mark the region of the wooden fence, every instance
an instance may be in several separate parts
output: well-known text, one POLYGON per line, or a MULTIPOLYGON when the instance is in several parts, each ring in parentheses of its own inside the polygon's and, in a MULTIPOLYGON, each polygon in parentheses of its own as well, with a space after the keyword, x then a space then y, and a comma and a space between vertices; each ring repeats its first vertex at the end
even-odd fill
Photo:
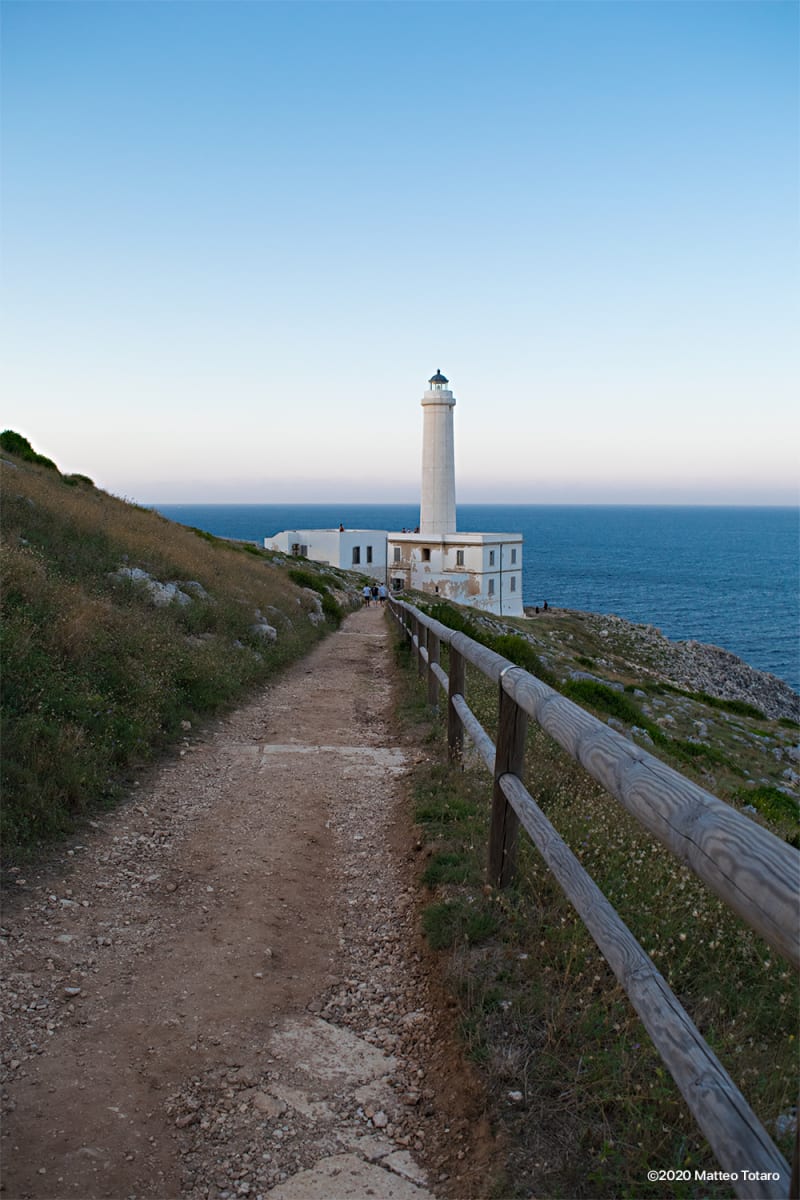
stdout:
POLYGON ((791 1179, 789 1166, 648 955, 527 791, 522 779, 528 717, 534 719, 631 814, 797 970, 800 966, 800 923, 798 909, 800 859, 793 848, 624 737, 521 668, 481 644, 431 618, 404 601, 392 597, 389 609, 411 643, 432 705, 438 704, 440 689, 447 697, 447 726, 450 757, 459 759, 466 731, 494 778, 489 840, 489 879, 500 888, 513 880, 520 826, 527 832, 594 939, 629 998, 723 1170, 736 1176, 732 1183, 737 1195, 749 1200, 798 1198, 797 1157, 791 1179), (468 662, 500 687, 496 747, 469 708, 465 696, 465 667, 468 662), (440 666, 440 647, 449 647, 449 673, 440 666))

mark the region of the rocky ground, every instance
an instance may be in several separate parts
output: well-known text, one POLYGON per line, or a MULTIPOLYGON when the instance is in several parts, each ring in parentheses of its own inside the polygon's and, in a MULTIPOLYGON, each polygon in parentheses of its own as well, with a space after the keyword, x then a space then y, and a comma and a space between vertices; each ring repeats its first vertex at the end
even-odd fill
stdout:
POLYGON ((758 708, 771 720, 787 719, 800 722, 800 696, 780 679, 756 668, 719 646, 706 646, 701 642, 672 642, 652 625, 636 625, 612 614, 580 612, 555 608, 535 616, 533 641, 541 634, 541 644, 552 652, 557 660, 575 657, 578 642, 588 642, 583 651, 599 655, 600 665, 615 670, 624 668, 635 677, 663 680, 688 691, 703 691, 722 700, 739 700, 758 708))
POLYGON ((600 636, 613 637, 615 631, 625 637, 632 667, 640 667, 651 676, 659 677, 689 691, 704 691, 723 700, 739 700, 757 707, 771 720, 800 720, 800 697, 782 680, 764 671, 758 671, 721 646, 707 646, 702 642, 672 642, 652 625, 633 625, 620 617, 601 617, 594 613, 583 613, 584 619, 593 624, 600 636))
MULTIPOLYGON (((800 697, 781 679, 756 669, 723 648, 693 642, 672 642, 653 626, 636 625, 616 616, 555 609, 514 624, 514 630, 529 639, 546 667, 560 680, 595 679, 631 696, 644 717, 655 722, 668 736, 711 748, 716 754, 715 760, 676 764, 682 771, 699 776, 704 785, 724 799, 733 800, 738 790, 768 785, 796 799, 800 796, 800 697), (750 705, 764 717, 707 703, 703 696, 750 705)), ((608 723, 627 735, 648 744, 650 740, 643 730, 609 716, 608 723)), ((492 627, 509 632, 510 626, 491 621, 492 627)))
POLYGON ((479 1194, 494 1147, 482 1114, 482 1096, 451 1042, 446 1004, 436 991, 417 932, 412 845, 403 776, 420 751, 392 736, 388 644, 383 612, 371 608, 351 615, 340 630, 253 702, 203 733, 189 730, 179 754, 139 782, 129 803, 98 820, 42 866, 14 872, 3 915, 3 1194, 15 1200, 108 1197, 114 1200, 224 1200, 240 1196, 301 1200, 372 1195, 388 1200, 479 1194))

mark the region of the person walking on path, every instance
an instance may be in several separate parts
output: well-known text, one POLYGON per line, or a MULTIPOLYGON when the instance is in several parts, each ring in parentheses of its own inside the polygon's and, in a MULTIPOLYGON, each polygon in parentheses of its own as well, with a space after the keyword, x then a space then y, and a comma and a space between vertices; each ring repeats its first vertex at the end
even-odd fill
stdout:
POLYGON ((371 595, 371 589, 369 585, 364 585, 362 592, 363 602, 364 607, 370 607, 371 595))

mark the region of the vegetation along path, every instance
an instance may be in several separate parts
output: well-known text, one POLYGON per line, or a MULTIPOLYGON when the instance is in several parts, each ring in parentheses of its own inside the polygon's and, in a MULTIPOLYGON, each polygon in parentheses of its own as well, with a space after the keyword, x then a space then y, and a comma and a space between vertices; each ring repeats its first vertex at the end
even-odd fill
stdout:
POLYGON ((392 737, 388 636, 383 611, 367 609, 351 615, 338 631, 254 700, 198 737, 188 731, 182 751, 141 783, 132 802, 100 820, 41 869, 20 872, 4 918, 6 1039, 4 1060, 3 1195, 16 1198, 208 1198, 272 1196, 276 1200, 360 1197, 417 1200, 436 1195, 472 1195, 480 1188, 480 1158, 492 1145, 479 1120, 480 1098, 448 1044, 416 931, 403 775, 420 752, 392 737))

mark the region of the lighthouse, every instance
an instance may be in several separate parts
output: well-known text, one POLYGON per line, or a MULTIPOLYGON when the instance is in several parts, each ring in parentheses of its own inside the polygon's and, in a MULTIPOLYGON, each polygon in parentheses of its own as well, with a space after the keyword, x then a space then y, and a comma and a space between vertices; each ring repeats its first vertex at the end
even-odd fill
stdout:
POLYGON ((501 616, 523 617, 522 574, 523 536, 519 533, 456 531, 456 515, 453 410, 456 402, 445 375, 438 370, 429 380, 421 402, 424 414, 420 516, 419 529, 395 531, 350 528, 286 530, 264 539, 265 548, 293 556, 299 556, 357 572, 361 576, 386 582, 394 594, 413 589, 432 599, 448 600, 501 616))
POLYGON ((387 573, 392 593, 412 589, 432 597, 449 600, 502 616, 523 616, 522 577, 523 537, 518 533, 482 532, 457 532, 456 517, 453 411, 456 403, 447 377, 438 369, 429 380, 421 402, 423 410, 423 436, 420 523, 418 530, 387 533, 387 573))
POLYGON ((428 381, 429 385, 420 403, 424 409, 420 530, 421 535, 442 535, 456 531, 455 473, 453 423, 453 409, 456 402, 452 392, 448 387, 448 379, 438 370, 428 381))

